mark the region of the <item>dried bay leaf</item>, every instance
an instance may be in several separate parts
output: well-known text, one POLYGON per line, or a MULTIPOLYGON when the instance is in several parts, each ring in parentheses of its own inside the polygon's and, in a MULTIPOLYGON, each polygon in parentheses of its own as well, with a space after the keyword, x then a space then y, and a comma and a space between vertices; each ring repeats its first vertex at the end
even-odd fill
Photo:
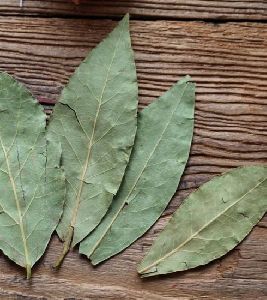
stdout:
POLYGON ((139 114, 136 138, 130 161, 126 171, 124 179, 119 191, 113 202, 109 211, 98 227, 80 244, 80 253, 87 255, 94 265, 121 251, 132 243, 149 229, 159 217, 174 194, 186 164, 189 154, 193 131, 193 126, 195 95, 195 87, 189 77, 185 77, 175 85, 161 97, 146 108, 139 114))
POLYGON ((56 104, 49 127, 49 132, 61 140, 63 151, 62 155, 67 184, 66 203, 61 221, 57 229, 58 234, 64 242, 64 251, 55 266, 59 266, 70 247, 73 247, 88 235, 98 224, 108 209, 113 197, 117 192, 128 162, 136 131, 136 119, 138 99, 138 92, 135 66, 129 31, 129 18, 127 14, 112 33, 97 46, 77 69, 62 93, 59 103, 56 104))
POLYGON ((146 256, 138 267, 138 272, 145 277, 185 270, 209 263, 209 262, 222 256, 235 247, 239 242, 243 240, 257 223, 263 216, 267 209, 267 167, 251 166, 232 170, 206 183, 188 197, 174 214, 169 222, 154 243, 146 256))
POLYGON ((45 135, 46 118, 42 108, 26 89, 10 76, 4 73, 0 73, 0 196, 0 248, 10 259, 27 270, 27 277, 31 277, 31 269, 34 264, 43 254, 53 232, 57 225, 62 213, 65 193, 65 186, 63 173, 59 166, 61 155, 61 146, 45 135))

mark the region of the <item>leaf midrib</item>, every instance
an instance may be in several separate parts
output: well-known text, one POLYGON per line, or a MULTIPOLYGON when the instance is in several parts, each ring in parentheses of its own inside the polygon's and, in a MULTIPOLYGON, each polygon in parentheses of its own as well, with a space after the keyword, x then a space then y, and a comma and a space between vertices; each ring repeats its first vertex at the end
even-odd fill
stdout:
POLYGON ((140 273, 145 273, 151 268, 159 264, 159 263, 172 255, 177 252, 184 246, 188 243, 194 238, 201 232, 223 215, 226 212, 240 201, 246 196, 263 183, 267 178, 266 176, 264 179, 257 184, 242 196, 239 198, 229 206, 225 208, 222 212, 218 214, 213 218, 206 224, 203 226, 197 231, 187 239, 181 244, 173 250, 165 255, 161 258, 157 260, 148 266, 138 271, 140 273))
POLYGON ((125 204, 139 181, 149 162, 159 144, 173 117, 173 116, 181 102, 187 87, 188 87, 189 83, 187 81, 184 89, 176 106, 172 113, 170 118, 163 130, 158 140, 143 167, 137 178, 122 204, 119 208, 117 212, 114 216, 104 232, 98 240, 95 245, 91 251, 92 252, 86 255, 90 257, 95 251, 105 236, 106 234, 113 224, 124 207, 125 204))

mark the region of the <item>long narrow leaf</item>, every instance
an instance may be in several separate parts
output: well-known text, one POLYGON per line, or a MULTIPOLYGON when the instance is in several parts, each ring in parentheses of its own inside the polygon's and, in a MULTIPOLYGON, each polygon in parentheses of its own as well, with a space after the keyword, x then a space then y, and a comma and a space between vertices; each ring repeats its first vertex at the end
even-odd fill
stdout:
POLYGON ((136 71, 129 33, 129 16, 127 15, 106 39, 101 42, 78 68, 63 91, 59 102, 55 108, 49 128, 50 135, 59 137, 63 147, 63 163, 65 171, 67 184, 67 192, 66 203, 62 219, 57 229, 58 234, 65 243, 63 252, 57 264, 59 265, 70 247, 74 246, 87 236, 98 224, 108 209, 113 197, 117 192, 128 162, 136 131, 137 93, 136 71))
POLYGON ((26 89, 7 74, 1 72, 0 77, 0 199, 0 247, 7 256, 19 265, 27 269, 27 278, 31 277, 31 268, 44 252, 51 235, 57 225, 62 213, 65 193, 64 177, 59 166, 61 154, 61 146, 45 135, 46 118, 42 108, 26 89))
POLYGON ((138 267, 138 272, 144 277, 185 270, 206 264, 211 261, 222 256, 235 247, 239 242, 243 240, 246 236, 263 216, 267 209, 267 167, 253 167, 237 168, 229 172, 206 183, 186 199, 181 206, 174 214, 170 221, 154 243, 146 256, 138 267))

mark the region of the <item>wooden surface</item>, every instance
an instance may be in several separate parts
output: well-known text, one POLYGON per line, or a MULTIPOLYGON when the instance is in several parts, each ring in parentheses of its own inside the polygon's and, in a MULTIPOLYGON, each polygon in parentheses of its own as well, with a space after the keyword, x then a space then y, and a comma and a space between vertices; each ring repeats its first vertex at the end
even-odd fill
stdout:
POLYGON ((266 0, 223 0, 219 1, 209 0, 81 0, 81 5, 77 6, 69 0, 49 0, 51 1, 24 0, 24 5, 22 9, 18 5, 19 0, 1 0, 0 7, 1 14, 14 15, 18 14, 23 15, 61 16, 93 16, 110 17, 119 16, 128 12, 135 18, 172 19, 178 18, 185 19, 192 19, 227 20, 267 20, 267 4, 266 0))
MULTIPOLYGON (((135 15, 135 20, 131 22, 131 33, 136 57, 138 77, 140 88, 140 108, 151 102, 183 75, 190 74, 197 83, 197 104, 194 140, 188 165, 180 187, 165 213, 150 231, 127 250, 96 268, 91 267, 88 260, 79 256, 77 249, 68 255, 60 271, 56 272, 51 269, 51 265, 61 250, 62 245, 54 235, 47 252, 34 269, 32 281, 28 282, 24 279, 24 271, 0 254, 0 299, 187 299, 267 299, 267 215, 262 219, 245 241, 223 258, 203 267, 177 274, 141 280, 136 273, 136 265, 141 259, 158 233, 187 194, 214 176, 235 166, 267 163, 267 24, 260 22, 243 22, 237 20, 245 18, 252 20, 264 20, 267 14, 266 1, 184 1, 184 12, 192 18, 207 18, 206 13, 214 19, 217 11, 226 19, 233 18, 236 22, 217 24, 207 22, 179 21, 183 16, 183 11, 177 12, 175 7, 181 7, 182 1, 144 0, 140 1, 104 1, 101 13, 96 1, 92 1, 92 11, 89 3, 83 14, 113 16, 130 9, 135 15), (192 3, 196 6, 199 2, 199 11, 207 11, 198 15, 192 3), (159 20, 146 20, 146 16, 153 16, 159 20), (249 17, 243 12, 251 10, 249 17), (121 9, 115 3, 121 3, 121 9), (219 6, 224 6, 226 13, 219 6), (237 10, 238 5, 243 11, 237 10), (143 6, 137 9, 137 4, 143 6)), ((71 11, 71 5, 64 6, 63 1, 25 1, 25 7, 22 13, 15 5, 15 1, 3 0, 0 5, 0 69, 13 74, 27 86, 40 101, 48 103, 55 102, 73 70, 93 47, 115 26, 116 22, 108 19, 70 18, 65 16, 79 13, 71 11), (59 18, 52 18, 52 2, 57 9, 55 13, 59 18)))

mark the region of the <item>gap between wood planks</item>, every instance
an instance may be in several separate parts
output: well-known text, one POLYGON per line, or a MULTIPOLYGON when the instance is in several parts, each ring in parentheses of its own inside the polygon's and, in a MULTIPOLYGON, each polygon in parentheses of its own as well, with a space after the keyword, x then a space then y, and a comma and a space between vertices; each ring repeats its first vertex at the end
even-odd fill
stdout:
MULTIPOLYGON (((162 17, 156 16, 146 16, 142 15, 130 14, 130 21, 142 21, 142 22, 146 21, 150 22, 151 21, 163 21, 178 22, 176 21, 183 22, 197 22, 208 23, 216 25, 224 24, 229 23, 250 23, 267 24, 267 20, 258 20, 238 19, 232 18, 234 19, 220 19, 200 18, 202 19, 190 18, 169 17, 161 16, 162 17)), ((55 18, 59 19, 82 20, 104 20, 117 21, 121 20, 124 15, 116 15, 99 16, 91 15, 93 16, 79 15, 70 15, 54 14, 36 15, 29 13, 30 14, 24 13, 23 15, 15 14, 6 14, 8 13, 0 14, 1 17, 23 17, 43 19, 55 18)))

